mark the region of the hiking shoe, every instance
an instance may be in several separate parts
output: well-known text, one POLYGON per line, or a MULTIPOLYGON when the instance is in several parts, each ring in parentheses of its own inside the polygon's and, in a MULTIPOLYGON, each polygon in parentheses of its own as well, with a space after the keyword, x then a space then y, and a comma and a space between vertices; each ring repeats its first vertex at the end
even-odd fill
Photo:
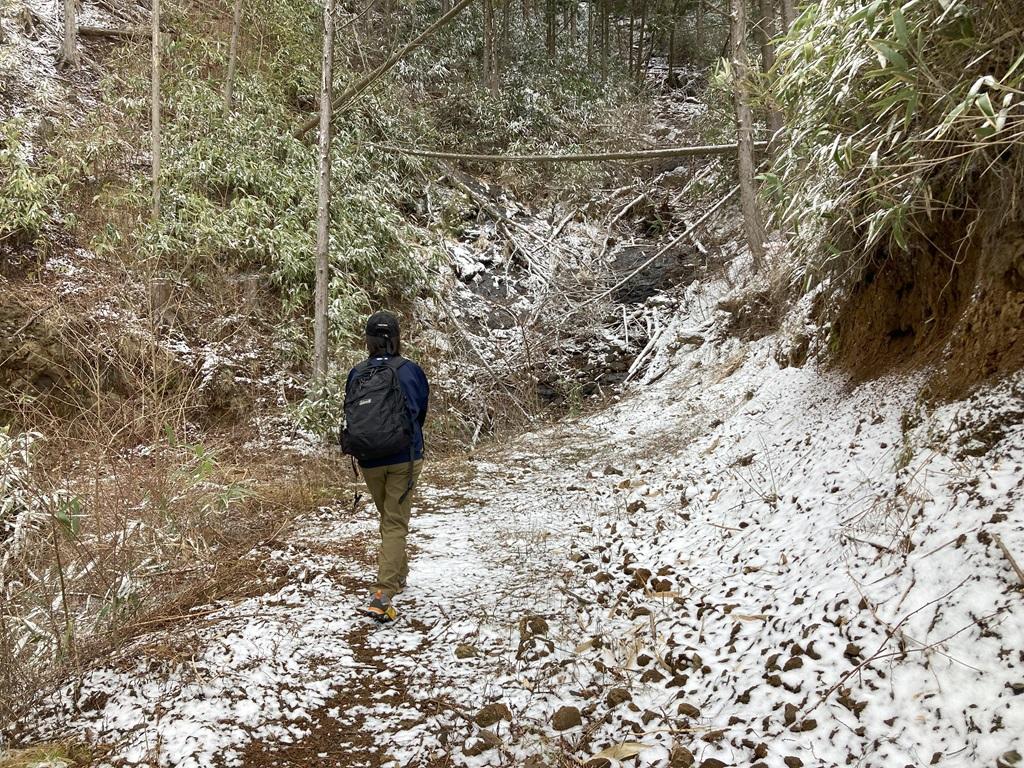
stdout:
POLYGON ((377 590, 368 605, 359 610, 361 613, 374 619, 381 623, 387 623, 393 621, 397 618, 397 612, 389 597, 386 596, 381 590, 377 590))

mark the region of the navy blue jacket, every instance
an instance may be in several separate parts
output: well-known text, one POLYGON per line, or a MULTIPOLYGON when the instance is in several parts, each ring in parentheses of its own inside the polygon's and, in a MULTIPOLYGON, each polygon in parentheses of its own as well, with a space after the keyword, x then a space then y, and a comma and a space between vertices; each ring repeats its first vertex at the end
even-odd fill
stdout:
MULTIPOLYGON (((408 360, 398 370, 399 382, 405 397, 413 429, 413 458, 418 460, 423 458, 423 437, 422 428, 428 411, 429 391, 429 383, 423 370, 414 362, 408 360)), ((409 462, 409 452, 402 453, 367 462, 360 462, 360 467, 371 468, 409 462)), ((370 365, 380 365, 385 363, 387 356, 370 358, 370 365)), ((347 377, 346 390, 350 387, 355 371, 354 367, 347 377)))

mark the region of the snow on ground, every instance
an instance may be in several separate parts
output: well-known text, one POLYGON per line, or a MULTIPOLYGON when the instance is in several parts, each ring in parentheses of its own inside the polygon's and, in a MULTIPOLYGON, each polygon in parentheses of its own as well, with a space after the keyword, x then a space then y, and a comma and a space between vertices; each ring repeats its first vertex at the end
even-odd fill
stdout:
POLYGON ((1021 584, 1009 556, 1024 562, 1024 374, 929 411, 920 395, 926 374, 853 385, 812 365, 783 369, 775 362, 775 337, 747 343, 725 336, 715 290, 693 285, 661 343, 657 373, 602 413, 560 424, 461 460, 432 461, 421 491, 412 538, 416 551, 398 625, 381 629, 353 615, 371 579, 374 526, 372 512, 342 499, 263 552, 285 574, 264 594, 207 609, 183 624, 142 637, 116 661, 63 688, 21 737, 84 736, 108 749, 101 765, 552 766, 561 758, 605 757, 592 765, 813 766, 1012 765, 1013 751, 1024 752, 1024 617, 1021 584))

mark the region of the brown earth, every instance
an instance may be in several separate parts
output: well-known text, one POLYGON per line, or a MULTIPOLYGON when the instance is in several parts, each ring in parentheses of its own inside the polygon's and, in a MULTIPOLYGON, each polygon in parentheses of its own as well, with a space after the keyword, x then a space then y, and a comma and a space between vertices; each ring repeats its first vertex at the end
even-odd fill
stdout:
POLYGON ((935 369, 930 388, 933 396, 942 400, 959 398, 975 386, 1024 366, 1024 225, 995 229, 969 239, 958 237, 954 226, 932 238, 931 245, 907 258, 883 257, 870 264, 853 290, 851 298, 840 311, 834 327, 836 362, 860 381, 926 367, 935 369))

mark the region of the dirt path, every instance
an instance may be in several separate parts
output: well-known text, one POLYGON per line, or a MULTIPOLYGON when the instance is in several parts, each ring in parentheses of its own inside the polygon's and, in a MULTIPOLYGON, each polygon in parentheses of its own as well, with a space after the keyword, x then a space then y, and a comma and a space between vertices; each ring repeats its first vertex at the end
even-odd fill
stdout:
POLYGON ((926 414, 919 406, 919 380, 888 380, 852 389, 841 379, 815 370, 777 367, 770 338, 750 345, 716 334, 699 294, 667 338, 687 339, 665 375, 610 409, 493 447, 473 459, 429 463, 415 512, 410 587, 401 597, 399 624, 382 629, 354 613, 371 582, 376 522, 365 507, 353 515, 349 498, 300 521, 288 538, 259 553, 281 581, 265 594, 207 609, 200 619, 142 638, 118 658, 62 690, 31 731, 39 738, 72 735, 110 748, 101 766, 526 766, 538 768, 594 758, 660 768, 686 766, 987 765, 1024 748, 1024 662, 1017 642, 1024 632, 1019 585, 995 538, 1012 552, 1023 552, 1024 427, 1009 418, 1023 388, 1020 378, 926 414), (991 439, 989 423, 1009 425, 991 439))

